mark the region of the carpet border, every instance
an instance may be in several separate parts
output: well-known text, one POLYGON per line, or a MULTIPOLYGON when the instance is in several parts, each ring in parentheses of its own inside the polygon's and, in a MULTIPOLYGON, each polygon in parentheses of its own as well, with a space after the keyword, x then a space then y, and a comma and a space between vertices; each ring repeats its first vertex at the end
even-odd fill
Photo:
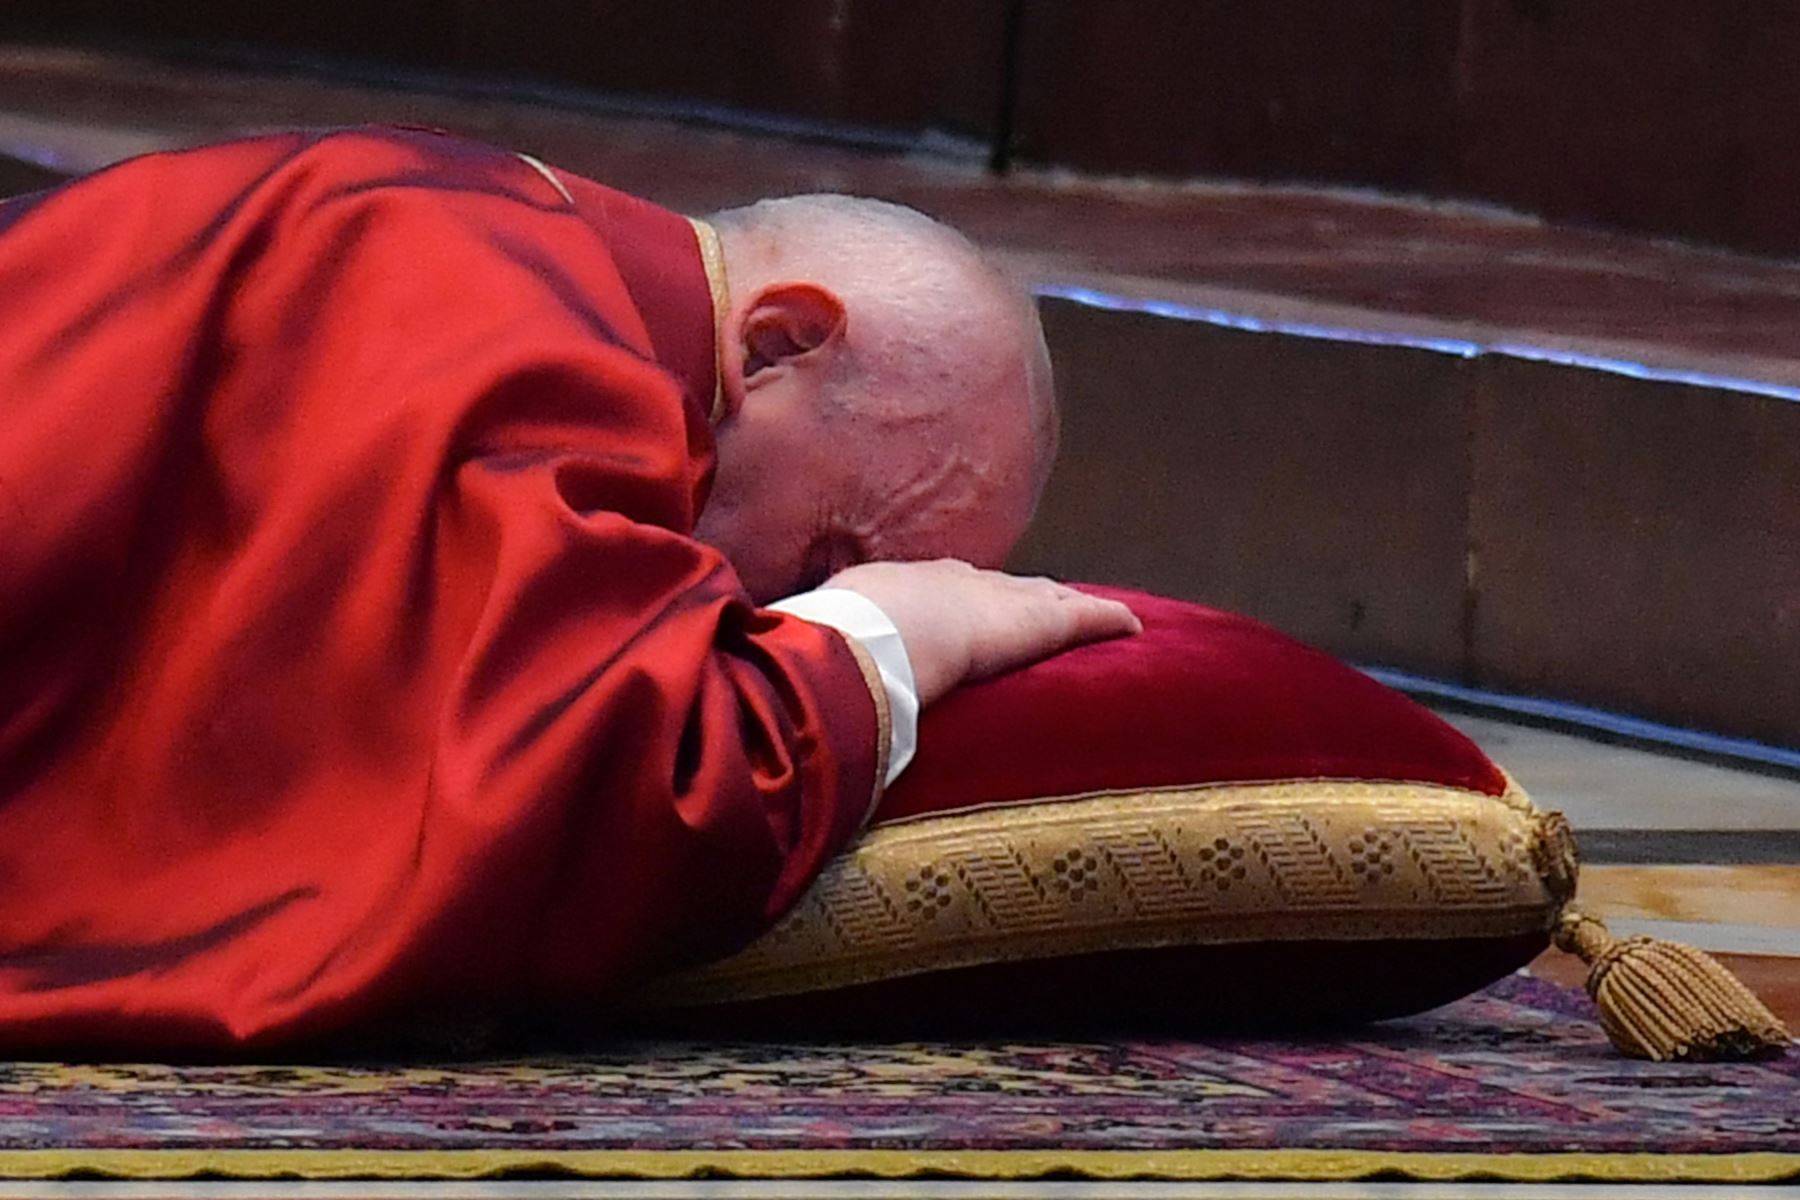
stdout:
POLYGON ((518 1172, 590 1179, 777 1178, 873 1177, 898 1178, 925 1176, 989 1180, 1041 1178, 1053 1174, 1098 1180, 1220 1181, 1226 1179, 1305 1182, 1350 1181, 1381 1174, 1431 1182, 1483 1178, 1506 1182, 1553 1181, 1767 1183, 1800 1178, 1800 1151, 1705 1154, 1600 1153, 1532 1154, 1328 1150, 1324 1149, 1139 1151, 1129 1150, 763 1150, 589 1151, 479 1150, 399 1151, 337 1150, 48 1150, 0 1150, 0 1180, 50 1179, 76 1176, 142 1180, 190 1179, 209 1176, 243 1180, 476 1179, 518 1172))

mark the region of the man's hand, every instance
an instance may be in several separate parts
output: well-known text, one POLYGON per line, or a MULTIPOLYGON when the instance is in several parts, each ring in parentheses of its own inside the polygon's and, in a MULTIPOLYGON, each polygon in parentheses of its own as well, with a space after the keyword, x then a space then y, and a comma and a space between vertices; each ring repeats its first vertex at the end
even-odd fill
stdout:
POLYGON ((921 706, 929 705, 960 684, 996 675, 1083 643, 1141 632, 1140 620, 1124 604, 1089 596, 1046 578, 1025 578, 977 568, 956 559, 919 562, 875 562, 855 566, 833 576, 824 586, 858 592, 879 606, 898 629, 912 666, 921 706))

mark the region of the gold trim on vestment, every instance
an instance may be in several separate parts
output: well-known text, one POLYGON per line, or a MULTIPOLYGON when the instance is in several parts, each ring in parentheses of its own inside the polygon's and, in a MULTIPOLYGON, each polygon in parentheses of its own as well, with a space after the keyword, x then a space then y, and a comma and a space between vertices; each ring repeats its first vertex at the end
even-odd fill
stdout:
POLYGON ((1120 950, 1274 941, 1502 938, 1549 932, 1574 889, 1573 858, 1561 818, 1539 812, 1514 784, 1502 796, 1426 783, 1303 779, 1088 795, 929 816, 877 828, 828 865, 791 912, 749 947, 726 960, 655 981, 632 998, 632 1007, 684 1007, 821 991, 953 968, 1120 950))
POLYGON ((573 205, 574 199, 567 187, 547 164, 534 156, 521 152, 515 152, 515 156, 532 168, 552 185, 566 203, 573 205))
POLYGON ((890 701, 886 686, 874 657, 856 636, 838 633, 855 659, 875 705, 878 731, 875 774, 870 800, 859 824, 859 829, 866 827, 884 793, 891 756, 893 727, 890 701))
POLYGON ((724 330, 730 304, 729 284, 722 244, 716 231, 706 222, 691 217, 687 218, 695 233, 711 296, 715 349, 715 389, 710 416, 711 423, 717 424, 724 412, 724 330))
POLYGON ((512 1172, 560 1173, 580 1177, 676 1179, 715 1174, 736 1178, 811 1178, 856 1174, 888 1178, 934 1175, 992 1180, 1041 1178, 1058 1174, 1097 1179, 1344 1181, 1391 1173, 1415 1180, 1437 1181, 1484 1177, 1516 1183, 1584 1179, 1614 1182, 1771 1182, 1800 1177, 1800 1154, 1775 1152, 1701 1154, 1412 1152, 1332 1149, 1022 1150, 841 1149, 807 1150, 536 1150, 523 1148, 419 1151, 367 1150, 44 1149, 0 1151, 0 1179, 49 1179, 78 1173, 137 1180, 184 1179, 207 1174, 236 1179, 475 1179, 512 1172))

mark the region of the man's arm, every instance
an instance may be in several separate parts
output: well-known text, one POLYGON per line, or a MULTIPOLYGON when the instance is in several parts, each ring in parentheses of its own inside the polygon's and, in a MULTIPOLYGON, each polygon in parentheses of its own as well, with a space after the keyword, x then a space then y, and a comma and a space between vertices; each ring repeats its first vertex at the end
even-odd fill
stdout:
POLYGON ((907 648, 897 626, 875 602, 855 591, 838 587, 823 587, 772 603, 767 608, 829 627, 852 641, 868 655, 885 702, 884 723, 888 742, 882 786, 891 785, 908 766, 916 750, 920 697, 907 648))

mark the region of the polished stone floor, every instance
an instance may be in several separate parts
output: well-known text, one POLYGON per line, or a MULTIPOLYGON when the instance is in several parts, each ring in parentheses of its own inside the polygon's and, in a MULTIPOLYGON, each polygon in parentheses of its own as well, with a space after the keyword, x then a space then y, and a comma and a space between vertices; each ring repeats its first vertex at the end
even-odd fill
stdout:
MULTIPOLYGON (((1594 741, 1570 734, 1511 723, 1501 718, 1445 712, 1445 716, 1516 776, 1540 805, 1564 812, 1578 828, 1591 831, 1624 829, 1657 831, 1673 850, 1676 830, 1721 830, 1766 834, 1800 830, 1800 779, 1755 773, 1594 741)), ((1800 852, 1788 860, 1800 864, 1800 852)))
MULTIPOLYGON (((1562 811, 1571 819, 1584 853, 1579 899, 1623 935, 1642 933, 1685 941, 1721 955, 1793 1027, 1800 1022, 1800 780, 1745 771, 1585 740, 1568 734, 1511 724, 1491 717, 1445 714, 1513 774, 1541 806, 1562 811)), ((1533 964, 1533 972, 1572 985, 1582 978, 1582 964, 1553 950, 1533 964)))
MULTIPOLYGON (((1621 935, 1642 933, 1684 941, 1719 954, 1792 1026, 1800 1028, 1800 781, 1605 744, 1487 717, 1445 714, 1515 775, 1541 806, 1564 812, 1572 821, 1584 854, 1579 898, 1621 935)), ((1533 964, 1534 973, 1568 984, 1579 983, 1584 970, 1579 962, 1553 950, 1533 964)))

